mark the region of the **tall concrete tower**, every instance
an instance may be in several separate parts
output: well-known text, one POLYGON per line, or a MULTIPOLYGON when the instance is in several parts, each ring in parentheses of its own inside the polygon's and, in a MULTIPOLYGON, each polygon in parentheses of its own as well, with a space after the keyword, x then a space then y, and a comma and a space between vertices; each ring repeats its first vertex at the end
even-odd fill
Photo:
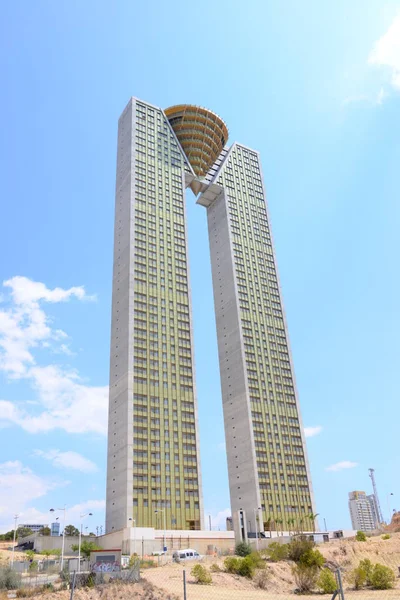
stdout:
POLYGON ((227 146, 228 131, 222 119, 207 109, 188 105, 173 106, 165 111, 133 98, 120 118, 118 144, 111 351, 107 505, 107 532, 129 525, 129 517, 139 525, 156 525, 155 510, 164 509, 168 528, 203 528, 199 451, 184 200, 184 188, 189 185, 207 211, 231 503, 233 515, 244 514, 247 530, 311 528, 314 508, 310 474, 271 233, 259 156, 257 152, 237 143, 227 146))

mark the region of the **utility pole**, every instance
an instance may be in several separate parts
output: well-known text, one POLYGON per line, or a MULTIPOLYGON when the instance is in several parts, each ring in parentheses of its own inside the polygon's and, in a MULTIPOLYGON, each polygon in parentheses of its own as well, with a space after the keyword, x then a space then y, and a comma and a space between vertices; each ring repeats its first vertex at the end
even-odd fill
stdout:
POLYGON ((211 515, 209 515, 209 529, 211 532, 212 528, 211 515))
POLYGON ((14 525, 13 542, 12 557, 11 564, 11 568, 13 568, 14 560, 14 554, 16 537, 17 529, 17 520, 18 522, 19 515, 16 514, 14 518, 14 525))
POLYGON ((382 513, 380 506, 375 478, 374 474, 375 470, 373 468, 369 468, 369 475, 371 479, 375 500, 377 511, 377 515, 379 523, 381 525, 384 521, 382 513))

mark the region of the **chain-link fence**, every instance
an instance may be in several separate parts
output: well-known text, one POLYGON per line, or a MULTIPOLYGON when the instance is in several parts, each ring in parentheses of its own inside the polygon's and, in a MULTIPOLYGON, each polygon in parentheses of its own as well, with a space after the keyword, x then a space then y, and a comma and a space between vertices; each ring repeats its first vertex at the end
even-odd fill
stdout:
POLYGON ((193 550, 168 550, 168 554, 132 556, 129 569, 107 573, 93 573, 89 567, 86 573, 75 574, 75 584, 70 573, 63 576, 63 582, 59 581, 58 574, 36 573, 23 574, 19 585, 26 587, 54 586, 77 590, 75 600, 81 600, 82 587, 93 587, 92 600, 102 597, 101 587, 105 586, 109 590, 107 598, 111 598, 118 586, 122 586, 118 596, 122 600, 140 599, 142 593, 146 599, 160 600, 174 598, 182 600, 259 600, 263 599, 294 600, 300 593, 305 600, 315 600, 316 595, 324 593, 327 600, 400 600, 400 533, 389 536, 376 536, 363 542, 352 540, 340 540, 316 546, 309 542, 286 544, 283 540, 275 541, 267 548, 246 557, 238 556, 215 550, 212 554, 198 557, 193 550), (149 586, 144 592, 143 584, 149 586))
POLYGON ((261 558, 254 553, 251 557, 245 558, 233 556, 205 556, 200 560, 184 559, 179 562, 171 561, 159 567, 150 567, 142 570, 142 578, 164 592, 178 597, 183 600, 258 600, 261 596, 265 599, 295 600, 298 595, 307 600, 315 599, 316 595, 322 594, 329 600, 400 600, 400 535, 391 540, 369 539, 365 543, 352 541, 322 545, 312 548, 312 552, 294 561, 283 551, 274 555, 275 546, 269 552, 263 552, 261 558))

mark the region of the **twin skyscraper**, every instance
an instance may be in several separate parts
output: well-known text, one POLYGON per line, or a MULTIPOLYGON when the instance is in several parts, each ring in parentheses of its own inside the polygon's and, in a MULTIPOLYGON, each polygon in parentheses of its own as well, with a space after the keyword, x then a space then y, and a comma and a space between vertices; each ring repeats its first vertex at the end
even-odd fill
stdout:
POLYGON ((106 524, 107 533, 131 526, 157 527, 161 511, 167 529, 204 529, 204 523, 197 408, 185 200, 185 191, 189 186, 207 212, 232 515, 244 515, 249 531, 299 528, 314 511, 310 474, 268 215, 259 154, 236 142, 228 146, 228 130, 222 119, 207 109, 184 104, 164 110, 132 97, 119 119, 114 239, 106 524))

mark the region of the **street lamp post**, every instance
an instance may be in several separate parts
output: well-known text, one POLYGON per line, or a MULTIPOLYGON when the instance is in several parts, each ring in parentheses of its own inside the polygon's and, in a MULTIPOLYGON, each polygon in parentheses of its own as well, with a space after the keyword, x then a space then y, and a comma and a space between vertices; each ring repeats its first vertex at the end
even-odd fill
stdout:
POLYGON ((63 571, 64 563, 64 559, 65 539, 65 525, 66 509, 66 505, 64 505, 64 508, 50 509, 50 512, 61 511, 63 512, 63 524, 62 543, 61 564, 61 571, 63 571))
POLYGON ((259 507, 253 509, 254 513, 255 520, 255 524, 256 542, 256 549, 258 553, 259 547, 259 542, 258 529, 258 525, 259 511, 262 509, 259 507))
POLYGON ((391 504, 390 502, 391 496, 395 496, 394 495, 393 493, 389 493, 387 496, 388 512, 389 516, 389 520, 388 525, 392 524, 391 523, 391 504))
POLYGON ((16 538, 17 525, 17 521, 19 517, 19 515, 15 515, 14 520, 14 527, 13 542, 12 557, 11 564, 11 568, 13 568, 14 560, 14 554, 16 538))
POLYGON ((130 519, 128 520, 133 522, 134 535, 133 542, 133 554, 136 554, 136 520, 131 518, 129 518, 130 519))
POLYGON ((163 521, 164 531, 163 546, 163 550, 165 553, 166 549, 166 521, 165 508, 163 509, 159 509, 155 511, 156 515, 158 512, 162 512, 163 514, 163 521))
POLYGON ((78 573, 80 573, 81 561, 81 550, 82 532, 83 526, 82 519, 86 517, 87 516, 92 516, 92 513, 83 513, 85 514, 80 514, 80 522, 81 520, 80 527, 79 535, 78 550, 78 573))

